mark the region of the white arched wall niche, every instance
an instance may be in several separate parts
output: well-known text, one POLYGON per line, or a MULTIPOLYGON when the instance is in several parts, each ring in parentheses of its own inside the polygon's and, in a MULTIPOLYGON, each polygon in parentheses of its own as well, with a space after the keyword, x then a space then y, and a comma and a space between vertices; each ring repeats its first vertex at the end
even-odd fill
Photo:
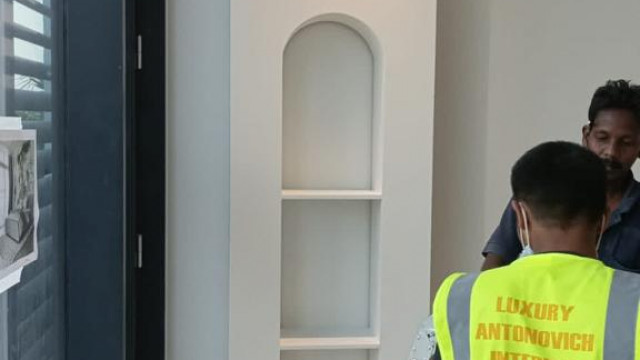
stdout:
MULTIPOLYGON (((435 30, 435 0, 399 0, 392 2, 381 0, 329 0, 321 2, 293 0, 259 1, 235 0, 231 3, 230 148, 230 284, 229 359, 234 360, 257 358, 273 360, 394 359, 406 357, 420 318, 428 313, 429 284, 431 175, 435 30), (371 126, 368 134, 370 171, 357 186, 336 182, 317 189, 321 184, 282 189, 287 179, 283 177, 285 157, 283 79, 284 50, 292 36, 309 25, 323 22, 339 23, 352 29, 365 39, 373 55, 371 126), (283 238, 288 230, 283 215, 288 203, 299 205, 315 202, 309 213, 322 212, 333 203, 349 204, 340 208, 346 212, 356 214, 357 221, 347 221, 342 231, 351 239, 360 237, 369 250, 358 260, 369 268, 359 275, 345 274, 346 268, 329 277, 316 273, 317 278, 330 280, 325 285, 329 288, 344 277, 364 278, 369 284, 358 283, 368 297, 366 311, 351 309, 348 316, 360 316, 358 326, 367 323, 366 332, 359 333, 334 331, 320 336, 316 333, 282 342, 280 328, 283 318, 283 238), (362 223, 361 232, 352 229, 355 223, 362 223)), ((319 230, 317 240, 309 242, 309 261, 321 262, 313 248, 323 241, 323 230, 319 230)), ((292 209, 293 214, 306 216, 305 210, 292 209)), ((340 219, 345 219, 333 210, 325 211, 340 219)), ((336 242, 335 246, 349 246, 346 242, 336 242)), ((332 227, 324 223, 319 229, 332 227)))
POLYGON ((381 195, 378 158, 380 144, 376 97, 375 59, 369 44, 358 31, 335 20, 343 16, 332 16, 328 20, 312 21, 295 32, 284 49, 283 64, 283 174, 281 288, 281 359, 310 359, 311 353, 318 359, 317 351, 338 343, 354 347, 351 352, 330 350, 319 358, 330 359, 349 357, 366 358, 370 347, 379 343, 377 295, 378 253, 377 234, 381 195), (291 349, 304 349, 308 352, 297 352, 291 349))
POLYGON ((283 70, 283 189, 351 189, 368 190, 373 187, 373 166, 378 164, 372 155, 374 146, 379 145, 374 133, 378 126, 374 118, 375 109, 374 92, 375 77, 374 56, 366 40, 355 30, 340 22, 323 20, 313 22, 299 29, 289 41, 284 51, 283 70))

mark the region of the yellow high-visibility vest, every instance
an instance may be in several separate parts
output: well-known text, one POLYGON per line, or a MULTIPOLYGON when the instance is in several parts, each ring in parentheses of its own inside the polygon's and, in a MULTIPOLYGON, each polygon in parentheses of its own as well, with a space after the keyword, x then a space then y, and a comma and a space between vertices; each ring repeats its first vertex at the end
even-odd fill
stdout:
POLYGON ((640 336, 638 322, 638 307, 640 296, 640 275, 608 268, 599 260, 562 253, 548 253, 529 256, 518 260, 508 266, 487 271, 477 274, 453 274, 444 281, 437 293, 433 307, 433 315, 439 349, 442 360, 625 360, 640 359, 640 336))

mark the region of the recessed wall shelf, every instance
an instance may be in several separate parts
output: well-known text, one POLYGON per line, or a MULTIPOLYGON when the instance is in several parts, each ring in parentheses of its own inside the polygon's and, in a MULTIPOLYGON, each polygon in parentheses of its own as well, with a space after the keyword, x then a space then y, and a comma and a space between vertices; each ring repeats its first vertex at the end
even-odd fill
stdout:
POLYGON ((310 338, 281 338, 280 343, 281 350, 336 350, 359 349, 378 349, 380 345, 380 339, 377 337, 328 337, 324 338, 320 337, 312 337, 310 338))
POLYGON ((330 350, 298 350, 282 351, 281 353, 280 360, 371 360, 376 356, 372 354, 377 352, 377 350, 357 349, 332 349, 330 350))
POLYGON ((282 199, 285 200, 378 200, 382 199, 382 191, 356 190, 302 190, 286 189, 282 191, 282 199))

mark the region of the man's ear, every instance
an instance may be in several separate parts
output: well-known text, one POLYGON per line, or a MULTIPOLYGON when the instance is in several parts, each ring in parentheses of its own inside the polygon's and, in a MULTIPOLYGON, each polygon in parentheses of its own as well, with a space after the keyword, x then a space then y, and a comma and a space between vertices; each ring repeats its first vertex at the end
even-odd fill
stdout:
POLYGON ((524 219, 522 215, 522 211, 521 206, 522 206, 519 202, 515 200, 511 200, 511 206, 516 215, 518 229, 523 229, 525 228, 524 223, 524 219))
MULTIPOLYGON (((587 145, 587 138, 591 130, 591 126, 589 124, 582 126, 582 145, 586 147, 587 145)), ((640 154, 638 154, 638 157, 640 157, 640 154)))

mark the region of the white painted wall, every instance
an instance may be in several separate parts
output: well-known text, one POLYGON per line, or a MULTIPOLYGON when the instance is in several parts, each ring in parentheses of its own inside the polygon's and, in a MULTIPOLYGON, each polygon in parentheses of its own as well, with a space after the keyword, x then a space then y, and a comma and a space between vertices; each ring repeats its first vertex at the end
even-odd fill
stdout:
MULTIPOLYGON (((586 111, 592 91, 607 79, 621 77, 640 81, 640 45, 636 38, 640 31, 640 2, 633 0, 537 0, 445 0, 438 3, 433 200, 432 285, 437 285, 447 273, 457 270, 476 270, 481 264, 480 250, 496 224, 509 194, 508 177, 511 164, 527 148, 540 141, 552 139, 579 140, 579 127, 586 121, 586 111)), ((229 0, 183 0, 168 3, 168 148, 167 359, 226 359, 228 338, 229 164, 229 0)))
POLYGON ((167 2, 168 22, 167 31, 168 59, 167 80, 168 84, 167 211, 167 359, 174 360, 198 359, 209 360, 227 360, 228 335, 229 215, 229 0, 182 0, 167 2))
POLYGON ((640 83, 640 43, 637 38, 640 31, 640 2, 633 0, 602 1, 598 0, 444 0, 438 2, 437 36, 432 251, 432 290, 451 271, 476 271, 482 262, 481 249, 498 222, 510 194, 509 181, 510 167, 525 150, 542 141, 560 139, 580 141, 580 127, 587 121, 587 109, 593 91, 608 79, 624 78, 640 83))
MULTIPOLYGON (((251 23, 239 23, 233 29, 230 22, 230 0, 184 0, 167 3, 167 271, 167 359, 204 359, 225 360, 230 357, 230 343, 247 343, 260 349, 267 347, 275 351, 260 352, 260 358, 279 356, 277 311, 262 316, 275 319, 272 325, 275 331, 266 336, 243 330, 230 338, 230 305, 258 304, 252 308, 260 315, 261 299, 279 296, 280 289, 265 282, 263 290, 253 282, 245 295, 230 303, 230 226, 230 193, 234 192, 230 179, 230 114, 231 34, 238 36, 252 28, 251 23)), ((378 0, 372 6, 368 1, 348 2, 335 0, 316 5, 323 11, 299 11, 285 22, 264 21, 263 25, 278 28, 278 46, 272 49, 274 56, 255 62, 256 66, 273 70, 246 77, 235 85, 236 98, 242 98, 237 92, 244 88, 253 93, 255 85, 267 79, 281 85, 281 58, 287 39, 298 25, 319 13, 354 13, 353 9, 369 4, 364 19, 378 27, 387 56, 384 60, 396 71, 384 69, 386 97, 384 115, 396 124, 387 131, 385 165, 389 172, 384 186, 389 219, 398 219, 409 213, 405 222, 385 220, 383 236, 387 233, 400 235, 380 247, 385 256, 398 261, 384 263, 383 274, 412 274, 418 281, 402 276, 407 281, 397 282, 394 276, 385 275, 380 280, 387 291, 381 298, 381 306, 404 309, 396 315, 384 317, 386 325, 381 334, 383 346, 377 353, 407 353, 418 314, 427 311, 428 286, 423 280, 429 277, 428 264, 423 261, 429 258, 430 186, 433 88, 435 1, 411 0, 396 4, 378 0), (398 243, 415 242, 419 240, 407 260, 397 255, 398 243), (396 297, 396 293, 416 293, 421 296, 396 297), (401 17, 405 26, 398 27, 396 20, 401 17), (420 68, 419 74, 404 69, 420 68), (396 159, 406 160, 412 166, 407 166, 396 159), (407 187, 407 181, 421 185, 407 187), (407 41, 390 41, 400 37, 407 41)), ((279 119, 281 93, 275 90, 259 101, 271 100, 268 110, 237 103, 235 115, 240 119, 279 119)), ((261 17, 260 10, 269 19, 276 18, 282 0, 273 5, 261 1, 234 3, 237 11, 248 19, 261 17)), ((279 258, 280 248, 274 247, 254 258, 251 250, 235 245, 236 253, 246 251, 239 259, 274 270, 279 264, 264 261, 279 258)), ((236 191, 236 199, 246 196, 271 197, 279 204, 281 183, 278 176, 259 182, 271 191, 263 193, 236 191)), ((254 131, 260 132, 264 125, 267 129, 263 134, 279 139, 281 128, 256 120, 254 131)), ((243 49, 251 53, 273 43, 258 41, 243 49)), ((245 231, 260 227, 261 221, 257 218, 245 231)), ((237 170, 244 165, 235 161, 237 170)), ((248 214, 261 212, 259 207, 248 214)), ((247 122, 234 122, 237 127, 247 122)))

